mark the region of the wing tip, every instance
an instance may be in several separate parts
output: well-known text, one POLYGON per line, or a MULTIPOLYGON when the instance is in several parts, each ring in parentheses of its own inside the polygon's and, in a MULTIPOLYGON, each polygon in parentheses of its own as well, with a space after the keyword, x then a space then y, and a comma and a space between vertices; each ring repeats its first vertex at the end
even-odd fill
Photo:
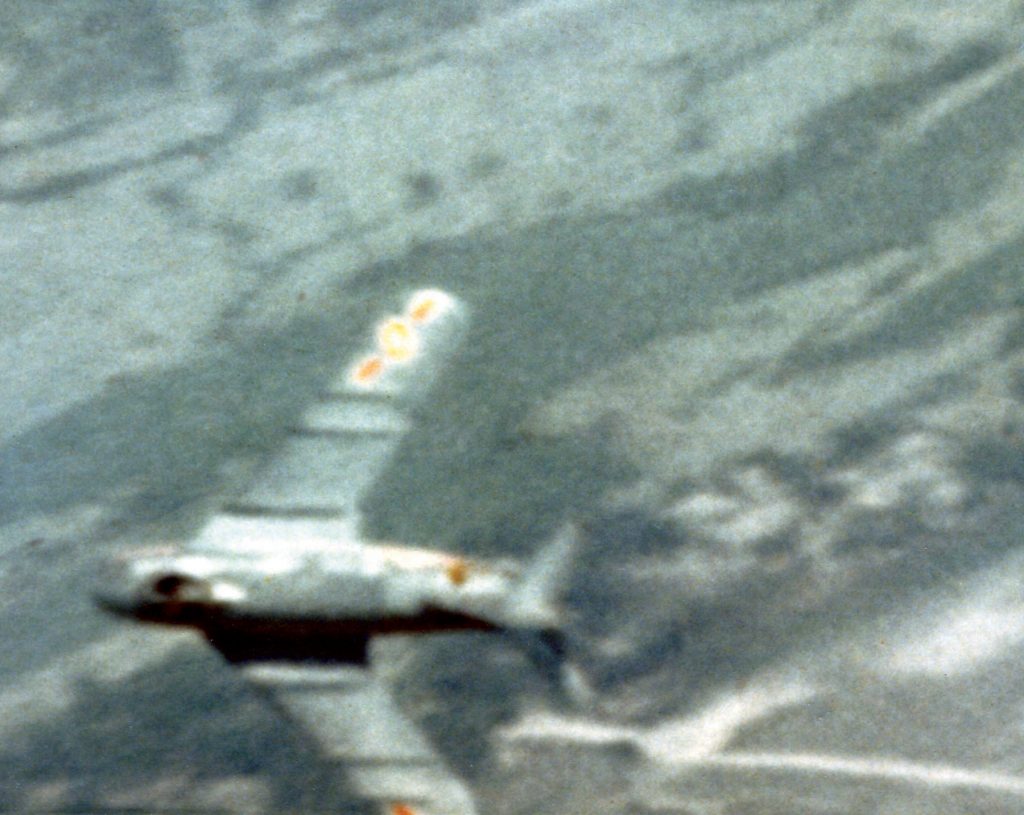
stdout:
POLYGON ((417 290, 410 295, 402 312, 384 317, 376 324, 374 332, 374 347, 371 352, 359 358, 350 368, 347 377, 348 385, 362 391, 372 390, 380 386, 393 370, 414 361, 424 353, 425 334, 430 333, 431 327, 446 317, 454 316, 461 309, 461 305, 455 297, 439 289, 426 288, 417 290))
POLYGON ((454 297, 439 289, 428 289, 416 290, 408 300, 405 313, 412 322, 418 324, 427 324, 433 322, 441 317, 457 308, 457 302, 454 297))

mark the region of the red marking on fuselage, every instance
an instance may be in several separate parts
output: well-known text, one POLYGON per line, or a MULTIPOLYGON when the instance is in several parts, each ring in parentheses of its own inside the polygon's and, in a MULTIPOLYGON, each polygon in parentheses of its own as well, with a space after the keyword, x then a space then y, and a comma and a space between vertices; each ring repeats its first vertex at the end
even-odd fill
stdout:
POLYGON ((469 568, 469 564, 464 560, 460 558, 455 558, 447 564, 446 572, 447 576, 451 583, 457 586, 464 584, 468 578, 469 568))

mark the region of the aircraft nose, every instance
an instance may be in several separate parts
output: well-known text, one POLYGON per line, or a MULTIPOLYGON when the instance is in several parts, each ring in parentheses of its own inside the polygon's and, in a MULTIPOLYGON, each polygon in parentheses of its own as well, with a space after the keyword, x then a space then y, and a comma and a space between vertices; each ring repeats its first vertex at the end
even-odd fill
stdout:
POLYGON ((102 584, 92 591, 92 601, 104 611, 119 616, 131 616, 134 612, 137 602, 134 592, 127 591, 121 587, 102 584))
POLYGON ((112 592, 105 588, 101 588, 93 592, 93 599, 96 605, 105 612, 118 616, 132 616, 135 605, 131 596, 123 592, 112 592))
POLYGON ((216 582, 191 574, 185 565, 162 549, 134 551, 112 559, 101 567, 97 585, 93 592, 94 602, 106 612, 122 617, 130 617, 139 621, 175 624, 192 624, 198 615, 209 613, 223 603, 237 600, 245 594, 231 584, 216 582))
POLYGON ((136 587, 131 579, 127 565, 120 561, 108 561, 100 568, 96 584, 93 591, 93 599, 97 606, 106 612, 119 616, 133 616, 138 605, 138 597, 136 587))

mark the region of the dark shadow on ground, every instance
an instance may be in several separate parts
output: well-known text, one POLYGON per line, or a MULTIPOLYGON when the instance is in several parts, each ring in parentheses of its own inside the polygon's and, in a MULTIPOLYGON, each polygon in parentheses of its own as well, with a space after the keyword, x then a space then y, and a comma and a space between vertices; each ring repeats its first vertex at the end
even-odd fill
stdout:
MULTIPOLYGON (((760 289, 806 277, 849 259, 918 240, 944 216, 977 203, 1001 174, 1006 150, 1019 144, 1024 130, 1024 106, 1015 75, 937 123, 921 142, 879 156, 872 152, 830 174, 812 173, 765 209, 734 207, 721 216, 677 200, 685 184, 627 215, 555 220, 508 234, 419 245, 403 258, 368 269, 355 284, 278 329, 214 345, 204 356, 178 368, 126 377, 110 384, 101 396, 21 435, 0 451, 0 516, 13 518, 119 494, 141 482, 143 492, 131 509, 151 518, 210 490, 218 464, 237 450, 271 449, 282 420, 293 414, 357 336, 375 289, 431 284, 452 288, 472 306, 477 323, 468 348, 424 412, 426 422, 441 428, 434 437, 421 433, 409 449, 417 454, 455 447, 453 437, 461 438, 456 466, 442 472, 453 498, 479 497, 488 471, 501 470, 506 452, 528 448, 544 458, 536 443, 516 435, 517 418, 547 392, 624 356, 658 336, 686 333, 709 310, 760 289)), ((758 187, 762 179, 718 179, 723 188, 758 187)), ((833 120, 843 103, 823 114, 831 133, 846 130, 833 120)), ((850 126, 864 117, 859 105, 849 111, 850 126)), ((407 477, 405 458, 390 477, 407 477)), ((432 512, 401 511, 412 518, 430 518, 432 512)), ((988 60, 977 57, 953 77, 988 60)), ((431 490, 424 489, 424 500, 437 501, 431 490)))
MULTIPOLYGON (((1022 547, 1024 494, 1024 444, 970 443, 963 447, 960 476, 968 478, 970 495, 951 525, 935 526, 927 521, 919 503, 910 499, 884 509, 840 510, 846 491, 823 479, 821 474, 859 459, 903 433, 894 428, 867 439, 852 431, 837 434, 836 452, 827 460, 787 457, 781 462, 770 452, 752 459, 794 494, 802 494, 817 517, 841 511, 847 520, 825 563, 800 549, 799 537, 787 533, 759 544, 759 562, 724 580, 710 594, 701 583, 646 582, 630 575, 630 567, 642 559, 649 564, 664 560, 667 574, 672 574, 672 558, 698 542, 690 534, 642 511, 619 512, 590 520, 588 540, 569 598, 575 654, 604 698, 600 707, 605 715, 649 723, 694 706, 705 695, 743 682, 767 665, 784 665, 791 654, 827 653, 829 644, 873 620, 896 616, 901 608, 914 608, 937 590, 948 592, 1022 547), (629 648, 612 656, 603 655, 600 644, 611 636, 629 642, 629 648), (842 448, 848 438, 857 450, 842 448)), ((753 460, 746 456, 742 461, 722 462, 722 473, 746 468, 753 460)), ((733 565, 719 553, 711 560, 727 572, 733 565)))
POLYGON ((67 806, 85 810, 117 796, 140 807, 188 805, 178 797, 184 792, 177 788, 173 800, 147 800, 161 779, 189 778, 196 786, 230 777, 265 776, 271 781, 277 807, 316 800, 302 797, 314 792, 317 779, 315 753, 303 740, 254 698, 238 677, 211 652, 207 654, 198 647, 176 649, 166 661, 114 683, 84 682, 75 688, 75 702, 59 716, 13 735, 0 758, 0 776, 8 780, 0 786, 0 807, 16 807, 21 797, 34 789, 69 782, 67 806))

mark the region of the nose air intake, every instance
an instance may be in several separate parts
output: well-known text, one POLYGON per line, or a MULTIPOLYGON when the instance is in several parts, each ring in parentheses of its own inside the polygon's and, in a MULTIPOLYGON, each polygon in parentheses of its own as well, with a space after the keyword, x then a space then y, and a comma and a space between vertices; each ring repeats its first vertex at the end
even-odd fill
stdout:
POLYGON ((158 595, 169 598, 174 598, 181 594, 183 590, 187 585, 188 579, 176 574, 168 574, 155 580, 152 586, 153 592, 158 595))
POLYGON ((204 581, 172 572, 157 577, 151 581, 150 591, 155 599, 160 600, 184 602, 209 602, 213 600, 211 587, 204 581))
POLYGON ((187 610, 212 605, 216 599, 214 588, 209 582, 172 570, 161 570, 142 576, 133 572, 131 562, 116 560, 106 564, 102 569, 99 584, 93 594, 94 601, 99 608, 116 616, 147 620, 174 622, 187 610))

